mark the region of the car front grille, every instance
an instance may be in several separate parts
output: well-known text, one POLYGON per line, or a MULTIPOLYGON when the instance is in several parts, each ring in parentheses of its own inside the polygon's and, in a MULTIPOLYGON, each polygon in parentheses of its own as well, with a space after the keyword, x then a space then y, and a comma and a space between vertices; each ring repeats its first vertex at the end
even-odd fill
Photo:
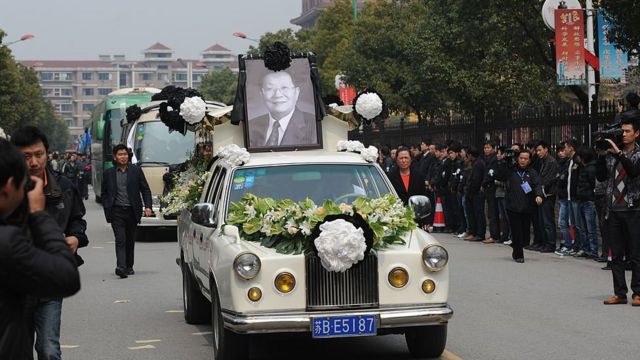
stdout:
POLYGON ((377 307, 379 302, 377 256, 370 252, 365 258, 346 271, 341 273, 328 271, 322 266, 320 258, 316 254, 306 255, 307 310, 317 310, 377 307))

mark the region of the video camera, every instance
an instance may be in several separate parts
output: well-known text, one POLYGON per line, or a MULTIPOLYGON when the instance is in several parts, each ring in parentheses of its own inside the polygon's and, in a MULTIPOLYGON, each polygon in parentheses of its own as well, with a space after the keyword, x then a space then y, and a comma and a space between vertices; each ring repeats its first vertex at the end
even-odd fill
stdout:
POLYGON ((604 129, 593 133, 593 137, 595 140, 594 144, 597 151, 598 150, 605 151, 611 148, 611 144, 606 139, 612 140, 615 144, 622 144, 622 137, 623 133, 620 123, 615 124, 607 125, 604 129))

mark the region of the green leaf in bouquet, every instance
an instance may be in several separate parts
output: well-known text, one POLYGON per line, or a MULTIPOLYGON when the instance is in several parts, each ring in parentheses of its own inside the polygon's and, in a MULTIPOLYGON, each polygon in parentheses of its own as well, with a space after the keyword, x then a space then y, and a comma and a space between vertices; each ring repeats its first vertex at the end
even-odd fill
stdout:
POLYGON ((243 225, 243 230, 248 234, 253 234, 257 232, 261 229, 260 219, 256 218, 251 218, 253 219, 248 219, 243 225))

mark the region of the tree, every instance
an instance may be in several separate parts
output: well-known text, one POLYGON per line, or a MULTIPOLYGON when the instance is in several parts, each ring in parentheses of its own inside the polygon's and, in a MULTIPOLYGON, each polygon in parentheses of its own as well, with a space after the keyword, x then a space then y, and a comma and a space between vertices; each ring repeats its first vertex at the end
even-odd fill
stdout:
POLYGON ((233 73, 228 67, 222 70, 211 72, 203 78, 197 90, 200 91, 207 100, 218 101, 228 104, 232 104, 234 101, 237 83, 237 74, 233 73))
POLYGON ((617 44, 623 49, 635 54, 640 53, 640 3, 636 0, 600 0, 599 4, 606 12, 606 16, 615 26, 609 33, 609 38, 612 42, 617 44))

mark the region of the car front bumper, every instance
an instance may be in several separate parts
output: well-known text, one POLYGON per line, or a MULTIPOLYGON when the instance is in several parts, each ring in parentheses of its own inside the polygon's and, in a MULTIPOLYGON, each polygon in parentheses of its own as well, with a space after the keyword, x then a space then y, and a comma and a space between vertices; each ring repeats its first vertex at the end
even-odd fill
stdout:
POLYGON ((454 313, 447 303, 430 306, 418 306, 398 308, 386 308, 322 312, 278 313, 250 314, 239 314, 223 310, 223 316, 226 328, 235 332, 247 334, 254 333, 306 332, 311 331, 311 325, 315 317, 353 316, 364 315, 375 315, 377 319, 377 329, 403 328, 417 326, 437 325, 447 323, 454 313))

